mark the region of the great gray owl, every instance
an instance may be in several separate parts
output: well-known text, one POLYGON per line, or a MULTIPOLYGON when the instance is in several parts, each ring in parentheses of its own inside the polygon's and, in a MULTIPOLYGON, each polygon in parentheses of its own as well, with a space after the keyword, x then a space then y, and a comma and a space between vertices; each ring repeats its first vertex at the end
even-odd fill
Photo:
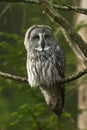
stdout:
POLYGON ((25 35, 24 45, 25 45, 27 52, 27 66, 28 80, 31 87, 39 87, 41 91, 45 98, 46 102, 57 115, 60 115, 62 111, 64 104, 65 91, 64 84, 59 84, 58 81, 63 78, 65 77, 65 59, 63 51, 60 48, 56 41, 52 32, 51 28, 45 25, 34 25, 28 29, 25 35))

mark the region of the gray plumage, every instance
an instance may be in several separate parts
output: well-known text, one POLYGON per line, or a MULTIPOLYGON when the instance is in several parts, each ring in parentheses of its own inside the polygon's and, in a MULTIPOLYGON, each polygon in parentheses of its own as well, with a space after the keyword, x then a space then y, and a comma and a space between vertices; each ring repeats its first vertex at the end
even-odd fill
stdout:
POLYGON ((65 91, 64 84, 59 84, 58 81, 59 80, 65 77, 65 59, 63 51, 60 48, 56 41, 52 32, 51 28, 45 25, 35 25, 31 27, 30 27, 27 31, 25 35, 24 45, 25 45, 27 52, 27 66, 28 80, 31 87, 39 87, 41 91, 45 98, 46 102, 57 115, 60 115, 62 111, 64 104, 65 91))

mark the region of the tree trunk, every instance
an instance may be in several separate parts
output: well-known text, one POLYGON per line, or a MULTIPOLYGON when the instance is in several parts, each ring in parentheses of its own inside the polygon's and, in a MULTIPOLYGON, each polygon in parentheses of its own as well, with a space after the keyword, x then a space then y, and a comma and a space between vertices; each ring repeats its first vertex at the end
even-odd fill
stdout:
MULTIPOLYGON (((85 75, 83 78, 79 79, 78 86, 79 86, 78 89, 78 107, 79 111, 77 124, 79 129, 83 130, 87 130, 87 78, 85 75)), ((79 33, 87 44, 87 27, 86 26, 81 28, 80 27, 79 33)), ((77 17, 76 24, 80 23, 81 21, 87 24, 87 16, 82 14, 78 14, 77 17)), ((87 0, 80 0, 80 4, 79 7, 86 8, 87 8, 87 0)), ((80 71, 82 69, 86 68, 86 66, 85 65, 80 62, 82 61, 78 61, 77 69, 80 71)))

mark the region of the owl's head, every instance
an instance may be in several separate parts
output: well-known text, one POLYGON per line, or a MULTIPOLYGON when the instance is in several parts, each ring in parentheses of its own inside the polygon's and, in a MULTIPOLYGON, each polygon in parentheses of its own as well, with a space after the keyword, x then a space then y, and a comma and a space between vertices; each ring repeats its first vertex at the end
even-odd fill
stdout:
POLYGON ((32 50, 36 50, 41 52, 42 51, 48 51, 52 46, 56 44, 56 42, 51 29, 49 26, 43 25, 34 25, 28 29, 25 35, 25 37, 24 44, 27 50, 28 51, 32 50))

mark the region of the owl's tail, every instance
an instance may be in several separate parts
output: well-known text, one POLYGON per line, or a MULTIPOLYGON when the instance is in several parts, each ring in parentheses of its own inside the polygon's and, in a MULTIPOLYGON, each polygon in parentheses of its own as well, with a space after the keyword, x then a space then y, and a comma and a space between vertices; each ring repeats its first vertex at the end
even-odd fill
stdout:
POLYGON ((46 89, 40 88, 42 92, 42 93, 44 96, 47 104, 51 107, 52 111, 54 111, 55 114, 59 116, 61 115, 63 109, 64 103, 64 96, 65 98, 64 93, 64 88, 62 92, 62 88, 60 89, 53 87, 55 88, 50 89, 52 88, 46 89))
POLYGON ((51 104, 52 109, 56 115, 60 116, 62 112, 63 108, 63 107, 62 103, 63 105, 62 100, 63 102, 62 97, 61 95, 59 98, 58 96, 58 99, 55 105, 53 105, 51 104))

